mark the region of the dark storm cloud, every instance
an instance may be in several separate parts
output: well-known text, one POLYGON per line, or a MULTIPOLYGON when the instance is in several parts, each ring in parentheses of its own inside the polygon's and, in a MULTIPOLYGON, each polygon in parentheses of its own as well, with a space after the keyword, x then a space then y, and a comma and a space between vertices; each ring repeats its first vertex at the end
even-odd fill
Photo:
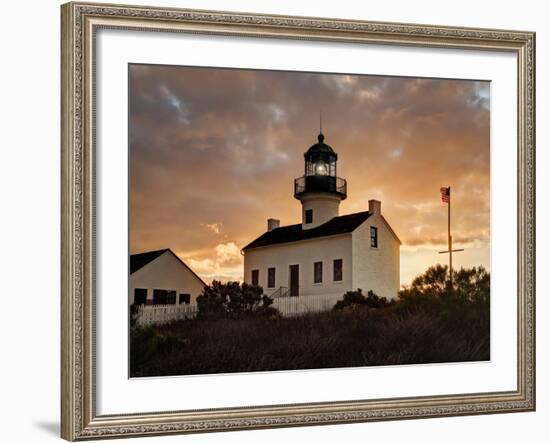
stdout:
POLYGON ((265 220, 270 217, 280 218, 283 224, 296 223, 300 216, 300 204, 292 198, 293 179, 303 174, 303 152, 315 141, 319 126, 319 110, 323 112, 323 133, 339 155, 338 174, 348 180, 349 198, 342 204, 341 213, 365 210, 369 197, 383 200, 383 211, 403 241, 404 257, 402 276, 421 271, 413 256, 416 249, 436 250, 445 244, 446 212, 439 200, 439 186, 451 185, 453 189, 455 243, 484 250, 482 264, 488 266, 489 214, 489 84, 485 82, 343 75, 132 65, 130 76, 131 251, 171 247, 206 278, 242 278, 240 248, 265 230, 265 220))

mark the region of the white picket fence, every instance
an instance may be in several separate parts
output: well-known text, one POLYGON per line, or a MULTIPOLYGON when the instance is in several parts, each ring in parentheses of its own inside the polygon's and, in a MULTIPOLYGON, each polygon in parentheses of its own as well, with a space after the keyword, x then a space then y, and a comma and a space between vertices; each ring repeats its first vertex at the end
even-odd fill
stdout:
POLYGON ((332 309, 336 302, 342 298, 342 294, 318 294, 314 295, 309 295, 294 297, 275 297, 272 306, 279 310, 283 316, 293 316, 307 313, 327 311, 332 309))
MULTIPOLYGON (((338 300, 343 297, 339 294, 320 294, 316 295, 311 295, 295 297, 283 296, 285 297, 274 297, 273 307, 280 311, 283 316, 294 316, 309 313, 326 311, 331 309, 338 300)), ((138 310, 136 323, 141 326, 145 326, 155 324, 162 324, 195 317, 198 311, 197 304, 182 304, 180 305, 141 305, 138 310)))
POLYGON ((196 304, 178 304, 180 305, 171 304, 169 305, 141 305, 138 310, 136 321, 137 325, 142 326, 146 326, 154 324, 162 324, 195 317, 198 311, 198 308, 196 304))

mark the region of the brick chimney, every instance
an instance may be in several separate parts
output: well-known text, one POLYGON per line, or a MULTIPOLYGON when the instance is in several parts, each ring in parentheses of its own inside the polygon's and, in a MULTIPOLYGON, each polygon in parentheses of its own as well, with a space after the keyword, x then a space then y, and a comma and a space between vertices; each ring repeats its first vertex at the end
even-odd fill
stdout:
POLYGON ((271 218, 270 217, 267 221, 267 229, 268 231, 272 231, 272 230, 280 227, 280 220, 271 218))
POLYGON ((377 200, 372 199, 368 201, 369 205, 369 212, 373 214, 377 214, 380 215, 381 213, 381 202, 377 200))

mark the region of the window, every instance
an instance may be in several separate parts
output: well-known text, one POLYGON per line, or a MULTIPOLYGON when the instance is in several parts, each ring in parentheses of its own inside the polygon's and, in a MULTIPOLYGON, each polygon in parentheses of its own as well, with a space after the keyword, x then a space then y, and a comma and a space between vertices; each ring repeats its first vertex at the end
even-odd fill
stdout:
POLYGON ((378 236, 377 227, 371 226, 370 229, 370 246, 374 248, 377 248, 378 246, 378 236))
POLYGON ((134 304, 137 305, 141 305, 146 304, 147 300, 147 289, 139 288, 135 288, 134 293, 134 304))
POLYGON ((323 263, 321 262, 315 262, 314 265, 314 283, 322 283, 323 277, 323 263))
POLYGON ((251 273, 251 284, 254 286, 258 286, 259 284, 259 270, 252 270, 251 273))
POLYGON ((154 289, 153 292, 153 304, 156 305, 162 305, 167 304, 167 292, 166 290, 154 289))
POLYGON ((275 280, 276 272, 274 267, 270 267, 272 268, 268 268, 268 280, 267 287, 270 288, 274 288, 275 286, 275 280))
POLYGON ((313 210, 311 209, 306 209, 305 212, 305 222, 306 224, 310 224, 313 223, 313 210))
POLYGON ((333 262, 333 280, 336 281, 342 281, 343 279, 343 260, 341 259, 335 259, 333 262))
POLYGON ((176 304, 176 291, 172 290, 154 289, 153 292, 153 304, 155 305, 176 304))
POLYGON ((290 291, 289 296, 294 297, 300 296, 299 295, 299 266, 298 264, 294 264, 289 266, 289 289, 290 291))
POLYGON ((179 304, 190 304, 190 294, 186 293, 180 293, 179 296, 179 304))
POLYGON ((170 290, 168 291, 167 292, 167 297, 166 304, 176 304, 176 291, 174 290, 170 290))

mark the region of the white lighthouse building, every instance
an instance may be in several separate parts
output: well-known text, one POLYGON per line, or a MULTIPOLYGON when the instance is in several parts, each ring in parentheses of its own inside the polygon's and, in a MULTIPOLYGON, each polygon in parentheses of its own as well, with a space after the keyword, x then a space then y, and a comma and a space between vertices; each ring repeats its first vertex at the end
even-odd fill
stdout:
POLYGON ((267 219, 267 231, 243 248, 244 260, 244 282, 262 286, 266 295, 304 297, 311 295, 322 295, 339 299, 345 292, 361 288, 365 294, 369 290, 389 299, 397 296, 400 278, 400 240, 382 214, 380 201, 370 199, 365 211, 346 215, 339 215, 339 205, 347 196, 347 181, 337 176, 337 154, 324 140, 324 134, 319 134, 317 143, 310 147, 305 154, 305 175, 295 180, 294 197, 302 203, 302 223, 281 227, 278 219, 267 219))

